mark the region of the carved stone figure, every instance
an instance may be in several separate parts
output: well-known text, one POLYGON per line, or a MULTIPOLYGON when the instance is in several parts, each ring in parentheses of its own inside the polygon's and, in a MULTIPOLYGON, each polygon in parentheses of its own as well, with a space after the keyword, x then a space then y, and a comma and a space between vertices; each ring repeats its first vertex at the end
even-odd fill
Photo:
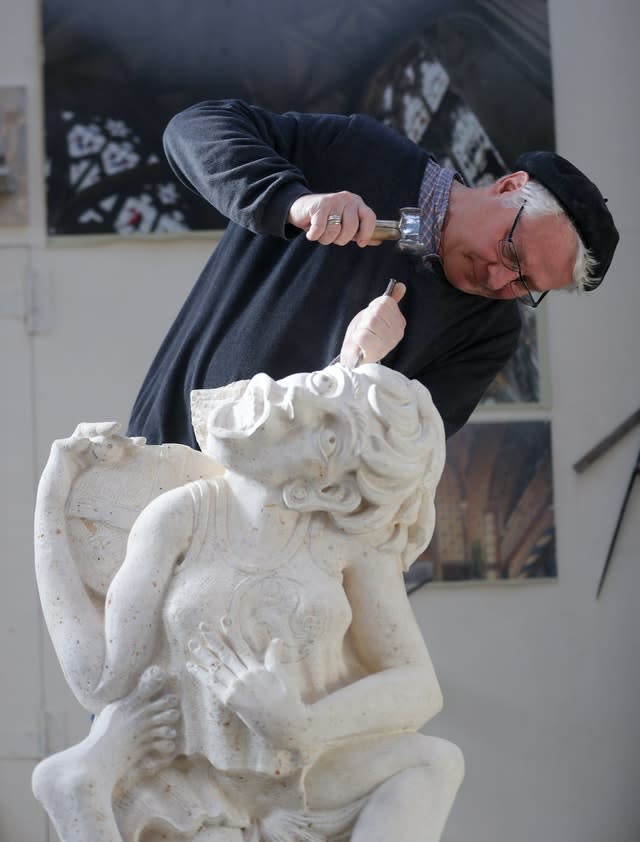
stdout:
POLYGON ((39 486, 36 510, 36 569, 43 611, 63 672, 78 701, 96 717, 84 741, 43 761, 34 772, 33 787, 63 842, 156 842, 163 840, 210 842, 438 841, 463 774, 462 755, 455 745, 417 732, 442 706, 440 686, 405 592, 402 574, 432 538, 435 492, 444 462, 444 428, 425 388, 382 365, 365 365, 353 371, 336 364, 316 373, 295 375, 276 382, 265 375, 192 395, 193 424, 202 453, 177 445, 151 446, 119 435, 115 424, 81 424, 70 438, 55 442, 39 486))

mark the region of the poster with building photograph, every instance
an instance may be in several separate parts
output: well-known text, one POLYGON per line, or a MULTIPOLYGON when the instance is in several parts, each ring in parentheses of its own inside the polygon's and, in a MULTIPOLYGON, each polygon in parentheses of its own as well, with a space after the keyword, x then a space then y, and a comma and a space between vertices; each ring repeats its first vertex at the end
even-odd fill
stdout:
POLYGON ((555 578, 557 571, 556 561, 550 430, 549 421, 470 422, 447 443, 447 462, 436 496, 436 529, 431 544, 411 569, 407 579, 409 589, 428 581, 441 582, 490 582, 555 578))
POLYGON ((28 204, 26 122, 26 91, 24 87, 16 86, 1 86, 0 91, 0 226, 20 226, 28 223, 28 204))

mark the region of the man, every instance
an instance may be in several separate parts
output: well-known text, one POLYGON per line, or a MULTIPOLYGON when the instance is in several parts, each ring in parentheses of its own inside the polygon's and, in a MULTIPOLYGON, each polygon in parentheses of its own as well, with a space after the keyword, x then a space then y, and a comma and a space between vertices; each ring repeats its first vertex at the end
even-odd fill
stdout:
POLYGON ((196 447, 189 416, 189 396, 192 389, 222 385, 264 371, 274 378, 324 366, 339 353, 344 364, 379 361, 423 383, 430 391, 450 436, 465 423, 490 382, 516 349, 520 323, 518 301, 535 306, 548 291, 565 287, 597 287, 609 267, 619 236, 598 188, 571 164, 553 153, 527 153, 518 160, 519 169, 488 186, 468 188, 417 145, 367 116, 275 114, 239 101, 203 102, 174 117, 165 132, 165 151, 180 180, 231 219, 228 227, 159 350, 135 403, 128 433, 146 436, 149 443, 180 442, 196 447), (375 218, 396 218, 400 207, 420 205, 426 256, 408 255, 387 242, 372 249, 375 218), (401 281, 390 296, 381 295, 390 277, 401 281))

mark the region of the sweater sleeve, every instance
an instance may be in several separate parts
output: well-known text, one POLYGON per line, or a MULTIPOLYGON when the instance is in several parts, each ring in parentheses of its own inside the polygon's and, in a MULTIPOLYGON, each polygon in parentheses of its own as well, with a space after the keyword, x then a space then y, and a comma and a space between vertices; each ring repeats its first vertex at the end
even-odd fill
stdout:
POLYGON ((492 333, 490 319, 486 325, 486 329, 471 342, 455 349, 443 359, 416 377, 429 389, 435 405, 442 416, 447 439, 465 424, 494 378, 507 362, 516 350, 520 331, 519 319, 504 327, 502 332, 492 333))
POLYGON ((287 224, 287 216, 292 203, 301 196, 315 191, 310 187, 304 169, 321 158, 330 145, 348 124, 348 118, 331 115, 275 114, 237 100, 201 102, 173 117, 164 133, 164 148, 170 165, 182 183, 197 193, 232 221, 256 233, 290 238, 298 231, 287 224))

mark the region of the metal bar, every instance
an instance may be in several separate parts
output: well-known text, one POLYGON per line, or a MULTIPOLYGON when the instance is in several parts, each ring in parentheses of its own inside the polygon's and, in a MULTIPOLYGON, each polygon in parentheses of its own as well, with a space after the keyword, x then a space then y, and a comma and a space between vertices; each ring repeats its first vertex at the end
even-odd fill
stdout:
POLYGON ((623 437, 628 432, 640 422, 640 409, 638 409, 589 451, 573 465, 574 471, 581 473, 623 437))
POLYGON ((598 599, 602 590, 609 566, 618 534, 623 518, 631 493, 634 482, 640 471, 640 452, 639 452, 625 495, 623 503, 619 513, 616 525, 607 555, 595 598, 598 599))

